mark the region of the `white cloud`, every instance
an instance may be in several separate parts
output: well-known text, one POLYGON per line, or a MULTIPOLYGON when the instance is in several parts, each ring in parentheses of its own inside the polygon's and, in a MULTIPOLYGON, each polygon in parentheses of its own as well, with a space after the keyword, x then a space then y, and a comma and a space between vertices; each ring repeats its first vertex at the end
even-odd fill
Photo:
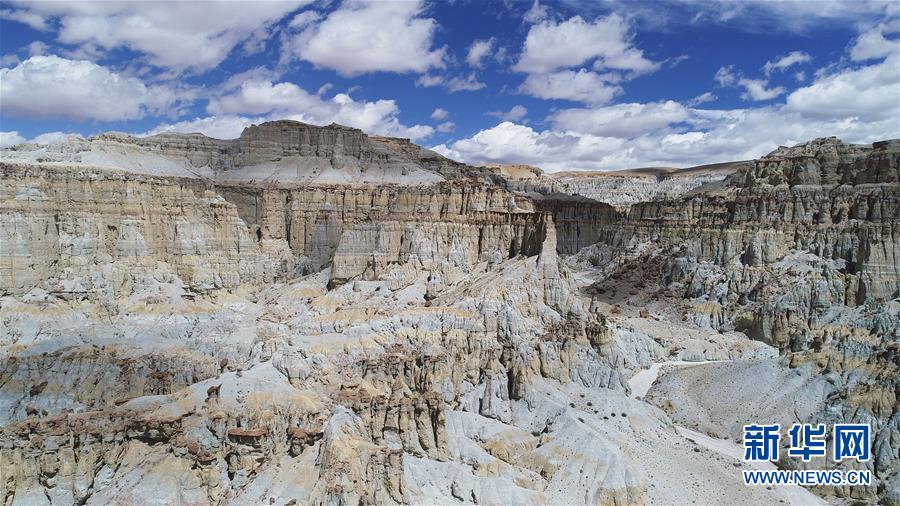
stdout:
POLYGON ((18 131, 0 131, 0 149, 19 144, 26 142, 26 138, 20 135, 19 135, 18 131))
POLYGON ((733 65, 725 66, 719 68, 713 78, 718 82, 720 86, 728 86, 732 85, 736 83, 739 77, 735 73, 733 65))
POLYGON ((304 11, 299 13, 292 18, 288 25, 289 27, 297 30, 301 30, 321 19, 321 15, 317 12, 313 11, 304 11))
POLYGON ((141 118, 147 111, 164 112, 179 105, 179 90, 164 86, 147 86, 139 79, 118 74, 92 62, 71 60, 53 56, 34 56, 14 67, 0 69, 0 105, 5 114, 35 118, 68 117, 76 120, 93 119, 103 121, 111 121, 141 118))
POLYGON ((483 130, 471 137, 454 142, 451 146, 439 145, 432 149, 451 158, 466 160, 471 163, 521 163, 537 165, 553 170, 561 170, 574 162, 581 167, 589 167, 601 163, 604 156, 612 156, 624 143, 618 139, 609 139, 551 131, 538 132, 529 127, 508 122, 503 122, 492 128, 483 130))
POLYGON ((689 131, 675 132, 664 129, 630 138, 604 137, 579 132, 549 129, 541 131, 507 122, 481 131, 471 137, 433 148, 445 156, 470 163, 520 163, 534 165, 549 171, 570 170, 612 170, 651 166, 674 166, 683 167, 708 163, 755 158, 768 153, 780 145, 791 145, 819 137, 836 135, 848 142, 867 143, 900 135, 896 121, 886 120, 870 123, 844 118, 838 120, 814 121, 775 105, 764 108, 732 111, 690 110, 689 131))
POLYGON ((211 98, 207 107, 208 112, 215 115, 238 113, 255 115, 264 114, 276 111, 289 112, 305 111, 312 114, 318 114, 322 108, 328 108, 327 102, 301 88, 294 83, 284 82, 275 84, 267 80, 249 80, 243 82, 236 90, 218 97, 211 98))
POLYGON ((491 38, 486 40, 476 40, 470 45, 467 53, 466 60, 469 65, 476 68, 482 67, 482 60, 491 53, 495 39, 491 38))
POLYGON ((18 49, 17 53, 12 53, 4 55, 0 58, 0 67, 12 67, 18 65, 21 61, 19 54, 30 56, 36 56, 45 55, 48 50, 48 45, 41 41, 34 41, 29 44, 18 49))
POLYGON ((537 98, 550 99, 563 99, 592 104, 606 104, 622 91, 622 87, 608 83, 604 80, 604 76, 582 68, 579 71, 565 70, 543 74, 529 74, 526 79, 520 87, 521 91, 537 98))
POLYGON ((416 81, 416 85, 426 87, 442 86, 452 93, 463 91, 475 91, 485 88, 486 84, 478 80, 474 72, 464 77, 457 76, 449 77, 439 75, 425 74, 419 77, 416 81))
POLYGON ((782 71, 792 66, 809 62, 812 58, 808 53, 800 51, 794 51, 780 57, 773 61, 769 61, 764 65, 763 70, 768 77, 774 70, 782 71))
POLYGON ((534 0, 534 1, 530 9, 526 12, 524 16, 524 20, 529 23, 535 24, 545 20, 548 18, 548 10, 545 6, 540 5, 539 0, 534 0))
POLYGON ((741 98, 745 100, 761 101, 770 100, 784 94, 786 90, 780 86, 773 88, 768 88, 768 80, 746 78, 739 72, 735 71, 733 65, 724 67, 720 67, 713 78, 722 86, 736 86, 743 87, 745 91, 741 94, 741 98))
POLYGON ((515 105, 508 111, 495 111, 486 113, 487 115, 496 117, 502 121, 516 122, 522 120, 527 114, 527 108, 521 105, 515 105))
POLYGON ((39 135, 29 141, 30 142, 38 144, 51 144, 59 142, 69 137, 73 136, 80 137, 80 134, 69 133, 58 131, 48 132, 39 135))
MULTIPOLYGON (((690 108, 674 102, 622 104, 594 109, 567 109, 556 112, 548 118, 551 128, 541 131, 507 121, 485 129, 472 136, 434 147, 445 156, 472 163, 524 163, 541 167, 548 171, 582 169, 607 170, 648 166, 686 166, 759 157, 782 145, 791 145, 819 137, 836 136, 848 142, 867 143, 883 139, 900 137, 898 90, 900 86, 900 54, 894 53, 877 64, 822 73, 811 84, 788 95, 785 103, 750 109, 719 110, 690 108)), ((743 78, 726 68, 720 75, 724 81, 737 86, 743 78)))
POLYGON ((431 119, 438 121, 442 120, 448 117, 449 113, 447 110, 440 108, 436 108, 430 115, 431 119))
POLYGON ((47 20, 41 15, 23 10, 0 9, 0 19, 4 19, 12 21, 17 21, 40 31, 44 31, 48 29, 47 20))
POLYGON ((742 78, 738 81, 738 85, 744 87, 746 91, 740 96, 745 100, 763 101, 775 98, 785 93, 785 89, 780 86, 773 88, 768 88, 768 82, 760 79, 754 79, 742 78))
POLYGON ((447 133, 451 132, 455 130, 455 123, 451 121, 447 121, 442 123, 437 126, 436 131, 443 133, 447 133))
POLYGON ((424 7, 420 1, 402 2, 367 2, 356 0, 347 0, 321 22, 307 27, 288 42, 293 54, 319 67, 332 69, 345 76, 353 76, 373 72, 421 73, 444 66, 444 48, 432 50, 433 37, 438 25, 434 19, 421 17, 424 7))
POLYGON ((885 33, 890 33, 897 30, 890 30, 887 25, 883 23, 861 34, 854 42, 850 52, 850 56, 853 61, 864 61, 873 59, 884 58, 893 53, 900 52, 900 40, 884 38, 885 33))
POLYGON ((453 77, 446 81, 445 81, 444 85, 446 89, 451 92, 464 91, 474 91, 485 88, 486 84, 478 80, 474 73, 470 73, 467 77, 453 77))
POLYGON ((706 92, 702 94, 695 97, 688 101, 688 106, 696 106, 705 103, 715 101, 718 97, 714 94, 710 92, 706 92))
POLYGON ((678 102, 666 101, 654 103, 628 103, 596 108, 565 109, 552 114, 547 119, 558 129, 606 137, 628 138, 658 130, 688 119, 689 110, 678 102))
POLYGON ((820 76, 810 85, 796 90, 787 97, 787 109, 801 113, 805 116, 816 118, 857 118, 864 121, 878 121, 892 119, 897 125, 900 109, 900 51, 889 56, 880 63, 820 76))
POLYGON ((642 51, 632 46, 631 37, 627 21, 616 13, 605 17, 601 17, 590 23, 578 16, 559 23, 544 21, 531 27, 527 36, 521 56, 513 69, 531 74, 551 72, 558 69, 578 66, 595 59, 594 69, 599 70, 605 68, 643 73, 655 71, 660 65, 645 58, 642 51))
POLYGON ((0 67, 5 67, 3 68, 15 66, 19 64, 21 60, 19 58, 16 54, 7 54, 0 57, 0 67))
POLYGON ((331 83, 326 83, 321 86, 317 89, 316 95, 320 97, 324 95, 333 88, 334 85, 331 83))
POLYGON ((0 131, 0 149, 23 143, 48 144, 56 143, 70 136, 77 135, 58 131, 41 134, 31 139, 27 139, 19 134, 17 131, 0 131))
POLYGON ((266 80, 246 81, 236 88, 210 99, 207 109, 214 119, 203 118, 210 123, 201 125, 219 131, 226 130, 232 133, 240 126, 259 117, 274 119, 293 119, 319 125, 329 124, 333 122, 361 129, 372 134, 388 135, 418 139, 429 136, 434 131, 432 127, 423 125, 406 126, 399 121, 399 108, 394 100, 357 101, 346 94, 340 93, 329 99, 308 92, 294 83, 286 82, 276 83, 266 80))
POLYGON ((231 139, 239 137, 244 128, 266 121, 265 117, 255 118, 233 115, 225 115, 223 116, 213 116, 181 121, 172 124, 166 123, 160 125, 149 131, 139 135, 147 136, 167 132, 192 133, 201 133, 207 136, 220 139, 231 139))
POLYGON ((860 0, 854 1, 840 0, 792 1, 727 1, 671 0, 665 3, 657 2, 644 14, 660 23, 659 18, 668 18, 669 22, 681 23, 685 20, 678 14, 686 14, 691 17, 690 22, 696 24, 711 23, 725 23, 738 30, 767 34, 773 31, 782 31, 798 33, 808 32, 818 27, 829 26, 845 27, 868 23, 898 13, 897 3, 893 0, 860 0))
MULTIPOLYGON (((578 15, 560 23, 548 19, 545 11, 541 15, 533 18, 537 23, 530 27, 522 52, 513 70, 529 74, 518 90, 537 98, 570 100, 589 104, 604 104, 623 91, 617 83, 657 70, 661 64, 645 58, 642 50, 634 48, 628 22, 616 13, 588 22, 578 15), (587 64, 593 71, 582 67, 587 64)), ((533 9, 540 9, 539 3, 535 3, 533 9)))
POLYGON ((106 50, 127 48, 145 55, 148 62, 153 65, 177 70, 203 71, 215 67, 237 46, 308 1, 304 0, 285 0, 274 2, 231 1, 227 2, 110 2, 106 1, 50 2, 17 2, 14 14, 20 17, 28 16, 45 21, 51 19, 58 20, 58 42, 106 50))
POLYGON ((416 80, 416 86, 431 87, 438 86, 444 83, 444 77, 440 75, 425 74, 421 76, 416 80))

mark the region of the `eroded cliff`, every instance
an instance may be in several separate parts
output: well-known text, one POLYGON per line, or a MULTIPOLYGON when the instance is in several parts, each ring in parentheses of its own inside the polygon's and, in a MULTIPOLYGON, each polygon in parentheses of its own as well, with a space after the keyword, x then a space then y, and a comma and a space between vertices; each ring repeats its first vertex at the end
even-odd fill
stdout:
POLYGON ((876 486, 824 492, 896 502, 897 466, 898 143, 865 148, 827 140, 774 152, 721 184, 678 199, 633 204, 627 212, 554 186, 520 186, 490 171, 451 162, 403 140, 365 137, 357 130, 279 122, 249 129, 233 142, 179 134, 140 139, 110 135, 43 148, 25 147, 1 154, 0 205, 0 423, 0 495, 7 504, 140 502, 195 503, 596 503, 777 501, 778 491, 744 488, 736 471, 674 430, 673 422, 694 425, 689 394, 671 399, 652 389, 647 397, 663 409, 630 396, 629 377, 664 359, 762 361, 782 378, 799 369, 820 394, 801 412, 808 421, 863 420, 876 427, 876 486), (118 171, 89 166, 97 160, 118 164, 118 171))

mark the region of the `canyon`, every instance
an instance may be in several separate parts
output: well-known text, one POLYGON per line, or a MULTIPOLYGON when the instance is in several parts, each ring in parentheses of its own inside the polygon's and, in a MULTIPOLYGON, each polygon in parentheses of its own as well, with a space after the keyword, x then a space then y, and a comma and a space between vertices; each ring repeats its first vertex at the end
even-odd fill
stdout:
MULTIPOLYGON (((873 431, 872 461, 838 466, 869 469, 876 479, 870 486, 811 489, 823 501, 900 503, 900 139, 853 146, 830 137, 776 150, 760 159, 682 169, 657 168, 611 173, 546 173, 529 166, 469 166, 402 139, 370 136, 351 128, 278 121, 248 127, 238 139, 220 140, 197 134, 164 134, 148 137, 111 133, 46 145, 24 144, 0 151, 0 496, 6 504, 198 503, 203 504, 442 503, 769 504, 809 497, 741 484, 740 470, 750 467, 701 438, 738 442, 746 423, 869 423, 873 431)), ((825 466, 782 457, 780 468, 825 466)))

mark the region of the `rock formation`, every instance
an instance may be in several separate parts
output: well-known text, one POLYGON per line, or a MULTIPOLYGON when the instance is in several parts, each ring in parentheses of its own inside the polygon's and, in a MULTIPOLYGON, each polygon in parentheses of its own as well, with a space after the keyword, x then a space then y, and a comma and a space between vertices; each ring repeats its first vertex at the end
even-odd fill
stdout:
POLYGON ((172 133, 140 139, 114 133, 42 147, 27 145, 0 152, 0 406, 0 495, 6 504, 143 502, 221 504, 270 503, 509 503, 776 502, 778 491, 744 487, 734 464, 676 433, 673 422, 731 438, 735 418, 755 416, 753 411, 729 412, 726 423, 698 392, 680 392, 677 372, 666 373, 643 401, 630 396, 632 376, 660 361, 731 360, 737 365, 718 374, 769 366, 780 380, 758 385, 762 396, 784 388, 794 370, 818 390, 800 413, 808 421, 854 420, 872 423, 877 432, 873 487, 817 491, 865 500, 899 501, 897 404, 898 276, 898 141, 851 147, 830 138, 779 150, 711 185, 694 188, 696 181, 625 202, 608 191, 617 208, 536 171, 498 171, 459 164, 401 139, 369 137, 354 129, 284 121, 250 127, 235 141, 172 133))
POLYGON ((666 168, 650 168, 603 172, 574 171, 553 173, 548 177, 552 182, 555 190, 580 195, 625 209, 634 204, 641 202, 676 199, 700 187, 710 189, 731 175, 747 167, 750 162, 732 162, 693 167, 684 169, 666 168))

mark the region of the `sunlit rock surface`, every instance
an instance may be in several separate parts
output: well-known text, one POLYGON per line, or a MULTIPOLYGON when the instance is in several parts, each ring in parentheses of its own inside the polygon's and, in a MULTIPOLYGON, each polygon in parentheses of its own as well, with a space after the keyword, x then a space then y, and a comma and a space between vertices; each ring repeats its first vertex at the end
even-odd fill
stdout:
POLYGON ((595 197, 525 166, 502 170, 464 166, 401 139, 367 137, 356 129, 276 122, 248 128, 239 139, 223 141, 192 134, 134 138, 117 134, 0 151, 0 495, 7 504, 199 503, 204 504, 290 503, 769 503, 795 500, 781 491, 741 485, 739 461, 685 438, 675 424, 734 441, 743 421, 866 421, 876 429, 873 487, 816 490, 819 495, 898 503, 898 289, 898 149, 897 141, 851 147, 831 138, 780 150, 716 179, 635 193, 633 198, 594 184, 595 197), (655 366, 661 377, 636 395, 628 380, 655 366), (701 365, 660 369, 660 362, 701 365))

